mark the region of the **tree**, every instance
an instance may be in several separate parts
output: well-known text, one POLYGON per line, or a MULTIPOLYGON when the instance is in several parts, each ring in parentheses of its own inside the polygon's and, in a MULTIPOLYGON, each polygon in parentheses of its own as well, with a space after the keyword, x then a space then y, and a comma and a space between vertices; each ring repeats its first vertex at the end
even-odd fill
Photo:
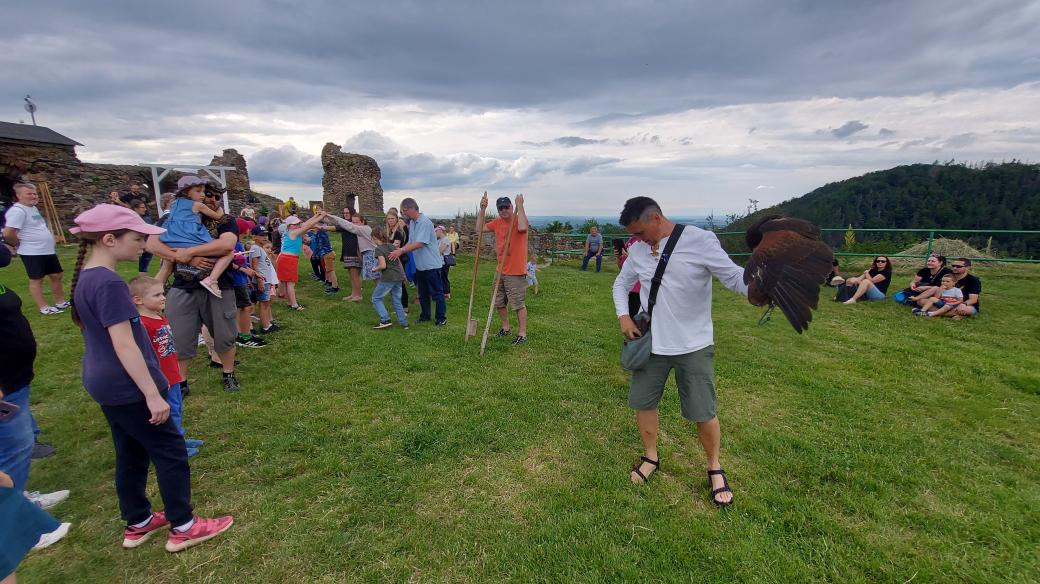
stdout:
POLYGON ((554 220, 554 221, 548 224, 544 229, 545 233, 570 233, 573 231, 573 227, 570 222, 562 223, 558 220, 554 220))
POLYGON ((588 219, 578 228, 578 232, 583 234, 587 234, 591 232, 592 227, 600 228, 599 222, 595 219, 588 219))

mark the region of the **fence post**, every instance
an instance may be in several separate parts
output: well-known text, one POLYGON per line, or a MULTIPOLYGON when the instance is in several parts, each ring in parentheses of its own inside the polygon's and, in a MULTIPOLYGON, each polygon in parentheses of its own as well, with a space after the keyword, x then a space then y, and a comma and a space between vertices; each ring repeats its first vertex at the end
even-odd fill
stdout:
POLYGON ((929 232, 927 250, 926 257, 930 257, 932 255, 932 251, 934 235, 935 234, 934 230, 930 230, 929 232))
POLYGON ((550 241, 550 264, 554 264, 555 260, 556 240, 555 233, 549 233, 550 241))

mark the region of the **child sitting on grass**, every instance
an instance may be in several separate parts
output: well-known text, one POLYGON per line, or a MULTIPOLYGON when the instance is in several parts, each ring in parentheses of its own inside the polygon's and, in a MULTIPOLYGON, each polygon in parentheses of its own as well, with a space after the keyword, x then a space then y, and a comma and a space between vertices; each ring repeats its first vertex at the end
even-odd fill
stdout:
MULTIPOLYGON (((224 215, 223 210, 213 210, 203 202, 207 182, 196 176, 188 175, 178 180, 178 191, 163 225, 166 231, 159 236, 160 241, 174 249, 183 249, 203 245, 215 239, 202 224, 200 214, 213 219, 221 219, 224 215)), ((218 278, 227 268, 232 261, 233 253, 217 258, 209 274, 192 266, 178 265, 177 271, 196 277, 202 277, 198 283, 217 298, 223 297, 218 285, 218 278)), ((158 275, 160 281, 165 282, 171 273, 173 268, 165 261, 158 275)))
POLYGON ((929 317, 941 317, 945 316, 956 308, 956 306, 963 302, 963 292, 955 285, 956 279, 953 274, 948 274, 943 276, 940 287, 939 296, 927 299, 923 307, 919 309, 915 309, 914 313, 920 316, 925 315, 929 317), (930 308, 937 308, 932 312, 930 308))
MULTIPOLYGON (((159 360, 160 367, 169 384, 166 401, 170 406, 170 417, 182 437, 186 435, 182 423, 183 400, 182 389, 183 378, 178 367, 178 359, 169 322, 163 314, 166 302, 162 283, 157 279, 147 276, 138 276, 128 283, 131 296, 139 314, 141 322, 147 332, 153 348, 159 360)), ((184 438, 189 459, 198 453, 198 448, 204 444, 202 440, 184 438)))
POLYGON ((380 319, 374 329, 384 329, 392 326, 389 315, 383 302, 383 298, 390 292, 392 303, 400 325, 405 329, 409 328, 405 311, 401 298, 405 278, 404 271, 400 259, 390 260, 388 256, 394 249, 382 227, 376 226, 371 229, 371 240, 376 246, 375 250, 376 264, 372 269, 373 274, 382 274, 372 294, 372 303, 380 319))

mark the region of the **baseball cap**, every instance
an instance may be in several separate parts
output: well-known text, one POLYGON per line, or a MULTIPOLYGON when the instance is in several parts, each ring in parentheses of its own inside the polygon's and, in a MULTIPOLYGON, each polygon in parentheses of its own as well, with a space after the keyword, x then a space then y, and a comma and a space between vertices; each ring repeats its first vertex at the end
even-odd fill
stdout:
POLYGON ((268 236, 268 231, 262 226, 258 226, 253 227, 250 231, 250 233, 255 236, 268 236))
POLYGON ((498 209, 509 208, 513 205, 510 199, 511 198, 503 196, 505 197, 499 197, 496 202, 496 208, 498 209))
POLYGON ((290 215, 283 221, 287 225, 293 225, 301 223, 301 220, 295 215, 290 215))
POLYGON ((126 229, 147 235, 162 234, 166 229, 145 223, 137 213, 128 208, 112 204, 100 204, 76 216, 74 220, 75 226, 70 228, 70 232, 74 234, 81 233, 98 233, 126 229))
POLYGON ((199 185, 208 185, 207 181, 195 175, 186 175, 177 180, 177 190, 180 191, 199 185))

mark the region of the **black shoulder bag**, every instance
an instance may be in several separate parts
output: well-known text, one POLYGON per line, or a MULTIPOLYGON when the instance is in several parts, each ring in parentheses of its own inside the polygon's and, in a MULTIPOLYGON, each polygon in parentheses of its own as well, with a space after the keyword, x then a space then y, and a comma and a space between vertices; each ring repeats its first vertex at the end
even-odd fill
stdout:
POLYGON ((621 364, 624 369, 634 371, 644 368, 650 357, 652 348, 651 333, 651 324, 652 314, 663 275, 675 246, 683 231, 684 225, 676 223, 659 261, 656 271, 652 279, 648 300, 647 310, 641 312, 633 318, 642 335, 638 338, 624 341, 621 352, 621 364))

